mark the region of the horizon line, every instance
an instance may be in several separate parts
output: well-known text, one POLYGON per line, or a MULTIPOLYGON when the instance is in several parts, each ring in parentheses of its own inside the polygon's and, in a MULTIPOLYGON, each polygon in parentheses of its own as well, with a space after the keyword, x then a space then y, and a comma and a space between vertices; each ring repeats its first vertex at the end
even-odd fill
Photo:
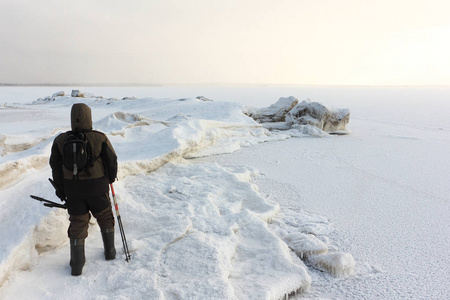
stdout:
POLYGON ((201 83, 175 83, 159 84, 121 83, 0 83, 0 87, 10 87, 14 86, 25 87, 53 87, 51 86, 60 87, 411 87, 422 87, 445 88, 450 88, 450 84, 426 84, 422 85, 412 84, 300 84, 288 83, 284 84, 272 83, 201 83))

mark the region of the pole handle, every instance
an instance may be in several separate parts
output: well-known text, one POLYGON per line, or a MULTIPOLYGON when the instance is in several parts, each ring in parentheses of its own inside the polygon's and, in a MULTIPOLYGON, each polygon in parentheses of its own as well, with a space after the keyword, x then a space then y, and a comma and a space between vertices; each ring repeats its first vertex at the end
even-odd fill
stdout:
POLYGON ((116 198, 115 192, 113 187, 112 182, 110 185, 112 194, 113 196, 113 200, 116 213, 117 216, 120 216, 120 214, 117 201, 116 198))
POLYGON ((112 182, 111 184, 110 182, 110 186, 113 197, 115 197, 115 192, 113 186, 112 182))

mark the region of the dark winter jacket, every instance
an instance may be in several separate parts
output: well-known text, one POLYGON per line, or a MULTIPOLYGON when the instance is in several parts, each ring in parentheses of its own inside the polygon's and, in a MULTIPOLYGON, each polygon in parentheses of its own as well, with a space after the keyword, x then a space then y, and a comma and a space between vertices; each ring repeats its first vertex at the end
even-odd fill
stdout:
POLYGON ((92 154, 94 161, 91 167, 81 171, 76 176, 63 165, 63 158, 62 153, 63 145, 70 131, 58 135, 55 139, 51 150, 50 163, 52 170, 53 179, 58 190, 64 194, 69 198, 83 198, 103 194, 109 192, 109 183, 113 182, 117 175, 117 157, 113 148, 110 142, 104 133, 92 130, 92 124, 91 109, 85 104, 81 103, 72 105, 71 116, 71 123, 72 131, 78 131, 83 132, 91 148, 92 154))

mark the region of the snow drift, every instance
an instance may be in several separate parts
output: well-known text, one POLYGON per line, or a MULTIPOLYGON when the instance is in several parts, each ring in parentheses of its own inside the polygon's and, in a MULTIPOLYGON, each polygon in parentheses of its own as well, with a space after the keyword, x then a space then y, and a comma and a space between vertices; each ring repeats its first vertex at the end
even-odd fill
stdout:
MULTIPOLYGON (((77 291, 77 298, 94 294, 100 297, 171 299, 199 298, 216 299, 280 299, 291 293, 310 290, 311 280, 307 267, 301 259, 307 259, 309 264, 338 276, 346 276, 352 273, 353 265, 351 255, 330 256, 325 236, 332 231, 332 226, 326 219, 300 212, 278 218, 279 205, 263 198, 250 180, 257 171, 246 168, 230 170, 214 164, 197 164, 188 162, 183 159, 236 151, 240 148, 261 142, 286 139, 296 134, 291 132, 271 132, 243 113, 240 106, 233 103, 215 102, 203 97, 196 99, 110 99, 77 92, 76 97, 64 96, 63 91, 35 102, 28 110, 48 110, 68 117, 51 119, 33 119, 40 129, 40 140, 26 149, 12 153, 8 150, 0 159, 1 180, 0 185, 1 212, 0 237, 3 242, 0 251, 0 285, 10 287, 0 289, 0 295, 20 295, 21 280, 26 280, 26 275, 15 276, 21 269, 40 273, 47 265, 39 262, 51 258, 61 261, 60 268, 67 268, 66 216, 62 211, 48 210, 27 199, 31 193, 52 199, 53 191, 46 178, 51 175, 45 160, 49 155, 52 138, 47 137, 50 127, 66 130, 71 104, 81 101, 91 106, 94 114, 94 129, 101 130, 108 135, 119 157, 119 181, 117 187, 124 224, 133 258, 132 262, 125 267, 119 258, 108 265, 98 259, 102 252, 98 227, 92 227, 86 243, 87 261, 81 281, 91 282, 96 280, 120 287, 113 292, 96 285, 85 291, 77 291), (20 210, 22 223, 8 217, 20 210)), ((37 281, 42 290, 36 292, 35 297, 59 298, 63 296, 50 292, 61 286, 68 290, 75 289, 78 284, 64 271, 62 276, 56 271, 46 273, 47 280, 37 281)), ((273 116, 277 120, 284 116, 289 123, 290 114, 298 116, 300 108, 292 97, 279 104, 273 116)), ((17 135, 17 130, 5 126, 7 136, 17 135)), ((30 126, 23 126, 21 135, 30 131, 30 126)), ((324 122, 323 129, 332 128, 324 122)))

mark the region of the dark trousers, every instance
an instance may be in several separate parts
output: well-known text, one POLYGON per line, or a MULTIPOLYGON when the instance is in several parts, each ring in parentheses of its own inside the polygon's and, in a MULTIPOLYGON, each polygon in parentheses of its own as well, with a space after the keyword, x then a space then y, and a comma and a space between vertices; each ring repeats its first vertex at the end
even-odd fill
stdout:
POLYGON ((102 195, 98 195, 80 199, 67 197, 66 204, 68 209, 70 224, 68 231, 69 238, 74 239, 87 239, 90 216, 90 211, 95 218, 96 218, 101 230, 110 229, 114 229, 114 219, 112 211, 111 203, 108 193, 102 195))

